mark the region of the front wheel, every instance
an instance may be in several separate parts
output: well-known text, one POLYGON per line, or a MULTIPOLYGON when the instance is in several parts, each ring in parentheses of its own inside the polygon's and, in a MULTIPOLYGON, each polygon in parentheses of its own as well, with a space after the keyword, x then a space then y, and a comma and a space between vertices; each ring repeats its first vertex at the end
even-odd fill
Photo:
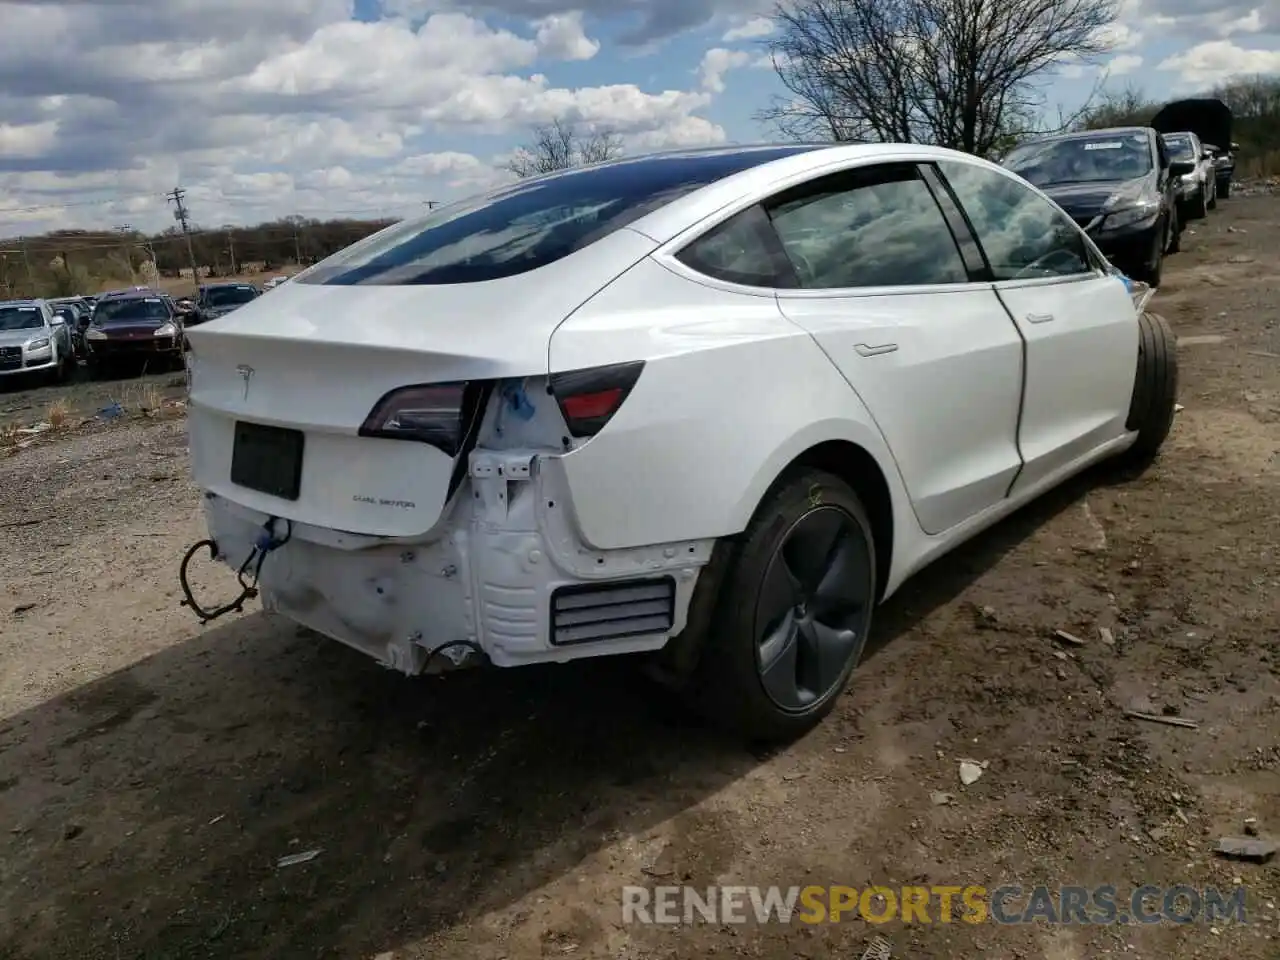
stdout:
POLYGON ((1177 338, 1166 320, 1158 314, 1145 312, 1139 318, 1139 353, 1132 397, 1126 428, 1138 434, 1137 441, 1120 457, 1124 466, 1140 470, 1151 464, 1156 458, 1171 429, 1176 411, 1178 380, 1177 338))
POLYGON ((746 532, 735 542, 715 603, 716 615, 699 661, 699 675, 691 691, 698 706, 717 724, 755 741, 788 742, 808 732, 832 710, 863 652, 877 595, 875 546, 867 513, 855 491, 833 474, 811 469, 794 473, 764 499, 746 532))

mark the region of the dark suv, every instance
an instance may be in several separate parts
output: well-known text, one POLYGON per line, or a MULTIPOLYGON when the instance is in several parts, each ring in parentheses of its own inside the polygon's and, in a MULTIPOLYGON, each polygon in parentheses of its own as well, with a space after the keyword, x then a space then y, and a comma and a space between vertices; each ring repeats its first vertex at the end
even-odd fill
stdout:
POLYGON ((160 291, 140 287, 103 294, 100 298, 84 338, 90 370, 98 375, 124 361, 141 362, 149 366, 160 364, 182 365, 185 342, 183 323, 174 303, 168 295, 160 291))
POLYGON ((225 315, 262 295, 260 290, 251 283, 224 283, 201 286, 196 305, 196 322, 205 322, 225 315))
POLYGON ((1126 127, 1064 134, 1039 139, 1018 146, 1004 158, 1003 165, 1042 190, 1083 228, 1106 256, 1130 277, 1158 287, 1165 254, 1179 251, 1182 225, 1177 214, 1177 192, 1181 176, 1194 172, 1194 164, 1172 161, 1164 142, 1152 127, 1126 127))

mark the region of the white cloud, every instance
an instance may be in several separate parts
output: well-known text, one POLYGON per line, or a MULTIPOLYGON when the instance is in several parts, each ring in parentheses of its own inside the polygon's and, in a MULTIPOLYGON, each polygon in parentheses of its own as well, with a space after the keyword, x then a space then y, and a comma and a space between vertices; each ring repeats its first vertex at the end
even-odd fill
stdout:
POLYGON ((1280 50, 1270 50, 1243 48, 1228 40, 1215 40, 1202 43, 1162 61, 1157 69, 1164 71, 1177 71, 1187 84, 1210 85, 1235 75, 1258 73, 1271 73, 1280 71, 1280 50))
POLYGON ((602 44, 585 36, 581 11, 546 17, 537 23, 536 44, 541 55, 557 60, 572 61, 591 60, 599 51, 602 44))
POLYGON ((703 88, 714 93, 721 93, 725 91, 724 74, 730 70, 747 66, 753 62, 753 55, 745 51, 722 48, 712 48, 705 53, 697 71, 703 88))
POLYGON ((601 42, 588 35, 585 14, 530 0, 527 18, 501 29, 438 0, 396 0, 401 15, 375 22, 353 21, 351 0, 171 0, 149 6, 118 0, 31 0, 22 8, 0 3, 0 236, 57 227, 127 221, 149 229, 170 224, 163 194, 181 183, 199 222, 211 224, 289 214, 323 215, 327 209, 398 215, 420 208, 422 201, 471 192, 501 181, 494 154, 526 137, 530 125, 558 119, 618 134, 629 151, 724 142, 724 129, 700 115, 723 85, 707 82, 693 89, 644 89, 633 82, 561 87, 544 74, 557 62, 600 60, 601 42))
POLYGON ((730 43, 743 40, 763 38, 774 33, 776 29, 776 23, 769 17, 758 16, 748 19, 725 32, 721 42, 730 43))
POLYGON ((1144 63, 1144 59, 1141 55, 1123 54, 1111 59, 1103 69, 1111 76, 1116 77, 1131 73, 1138 69, 1144 63))

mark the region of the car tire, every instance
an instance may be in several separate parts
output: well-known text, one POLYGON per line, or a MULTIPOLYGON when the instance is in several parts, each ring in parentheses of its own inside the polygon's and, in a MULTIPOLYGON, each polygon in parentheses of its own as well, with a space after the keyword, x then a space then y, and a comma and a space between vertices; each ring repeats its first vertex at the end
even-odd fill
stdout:
POLYGON ((1125 429, 1138 432, 1137 440, 1120 458, 1126 468, 1143 469, 1155 460, 1172 427, 1177 405, 1178 373, 1177 339, 1169 324, 1161 315, 1145 312, 1139 316, 1139 351, 1133 392, 1125 429))
POLYGON ((863 653, 877 595, 875 546, 869 516, 855 491, 833 474, 808 468, 781 479, 761 503, 746 531, 731 541, 723 573, 706 581, 715 592, 714 613, 699 659, 697 676, 686 692, 693 705, 717 725, 753 742, 788 743, 812 729, 832 710, 863 653))
POLYGON ((1175 209, 1170 215, 1171 221, 1169 228, 1169 240, 1166 252, 1169 254, 1175 254, 1181 251, 1181 238, 1185 223, 1175 209))
POLYGON ((1214 210, 1217 206, 1218 192, 1216 180, 1213 180, 1209 189, 1209 197, 1206 205, 1208 210, 1214 210))
POLYGON ((1207 192, 1207 187, 1202 187, 1195 198, 1194 210, 1191 219, 1203 219, 1207 218, 1209 206, 1207 192))
POLYGON ((1222 180, 1218 182, 1218 187, 1217 191, 1218 195, 1221 199, 1229 199, 1231 196, 1231 184, 1230 180, 1222 180))
POLYGON ((1169 239, 1162 233, 1153 263, 1142 263, 1136 265, 1136 269, 1127 272, 1132 279, 1145 283, 1153 288, 1158 288, 1161 282, 1165 249, 1169 239))

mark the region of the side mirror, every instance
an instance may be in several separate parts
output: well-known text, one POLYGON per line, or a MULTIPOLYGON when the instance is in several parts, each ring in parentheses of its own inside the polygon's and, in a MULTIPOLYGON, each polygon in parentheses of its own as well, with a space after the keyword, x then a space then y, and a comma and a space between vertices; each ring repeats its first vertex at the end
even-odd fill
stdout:
POLYGON ((1174 160, 1169 167, 1171 175, 1176 176, 1183 176, 1194 173, 1197 165, 1192 161, 1174 160))
POLYGON ((66 326, 66 320, 63 316, 55 314, 51 320, 51 326, 55 327, 66 326))

